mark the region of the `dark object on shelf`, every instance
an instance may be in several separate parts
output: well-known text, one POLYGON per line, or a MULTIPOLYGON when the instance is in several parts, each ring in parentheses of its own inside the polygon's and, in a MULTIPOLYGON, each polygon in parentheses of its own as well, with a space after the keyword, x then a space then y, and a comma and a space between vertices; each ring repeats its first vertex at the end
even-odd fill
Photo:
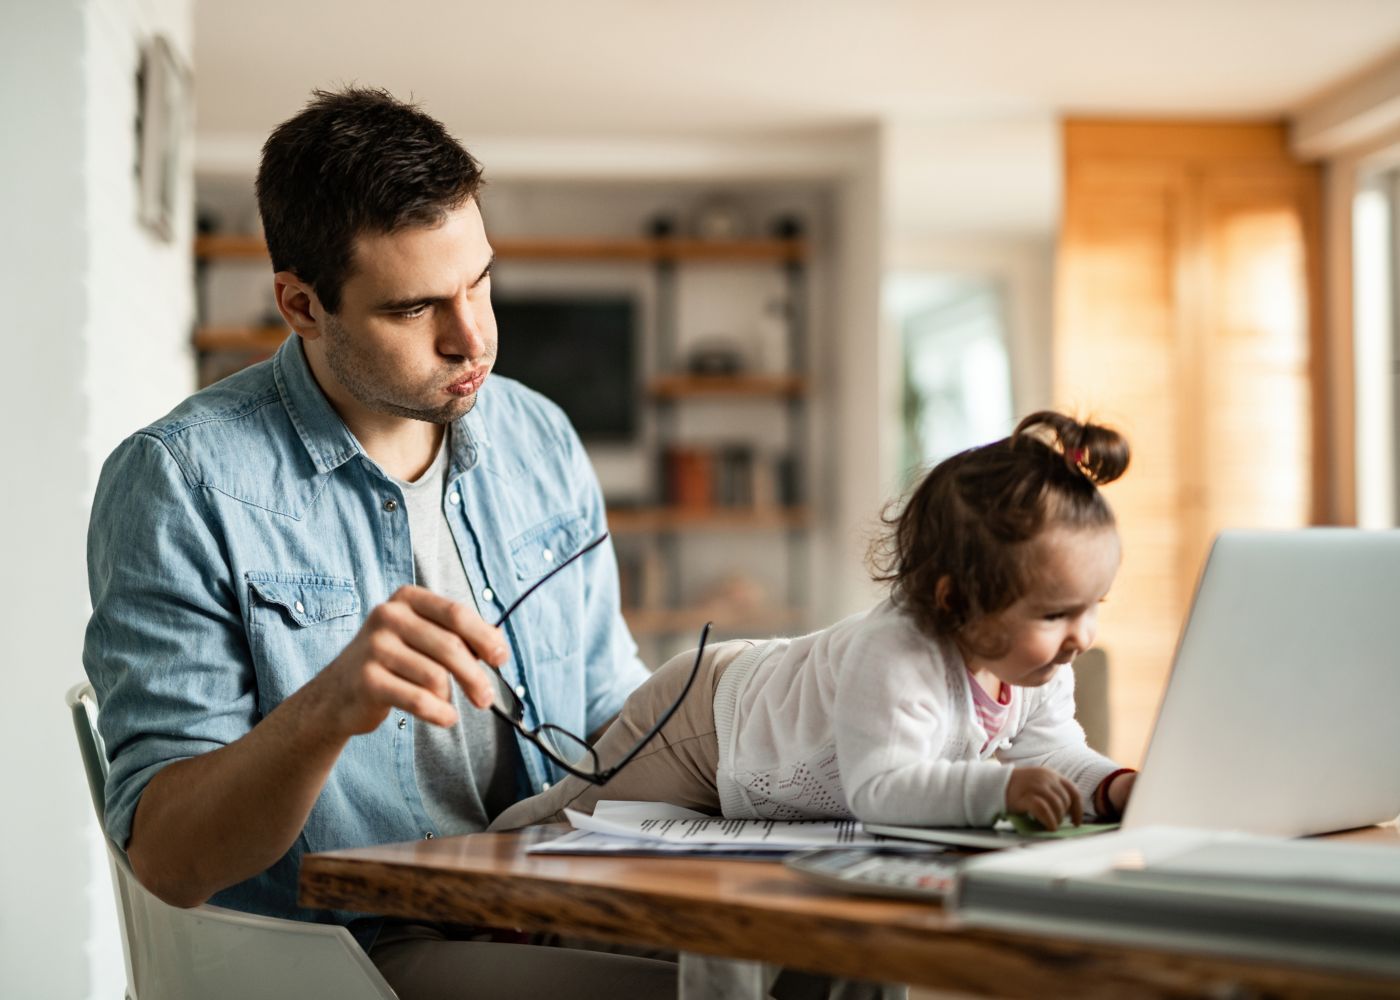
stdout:
POLYGON ((798 239, 804 234, 805 224, 800 216, 793 214, 783 214, 774 218, 770 225, 770 232, 774 237, 782 239, 798 239))
POLYGON ((638 386, 637 309, 630 297, 559 297, 519 298, 508 297, 494 301, 500 348, 494 372, 515 378, 554 401, 565 411, 581 437, 590 440, 625 441, 635 438, 638 428, 638 386))
POLYGON ((715 339, 697 343, 689 352, 687 358, 687 369, 691 374, 711 376, 722 376, 735 375, 743 371, 745 366, 742 350, 735 344, 725 340, 715 339))
POLYGON ((201 208, 196 211, 195 220, 195 230, 200 235, 210 235, 220 232, 223 226, 221 216, 212 210, 201 208))
POLYGON ((673 237, 677 234, 678 227, 676 217, 669 213, 659 213, 651 217, 648 221, 646 228, 647 235, 653 238, 662 239, 673 237))
POLYGON ((777 482, 777 498, 780 505, 786 507, 794 507, 803 503, 800 465, 796 456, 788 452, 775 457, 775 471, 777 482))
POLYGON ((717 195, 706 199, 696 209, 692 223, 695 236, 700 239, 715 240, 730 240, 742 238, 749 235, 751 231, 750 220, 735 200, 727 196, 717 195))

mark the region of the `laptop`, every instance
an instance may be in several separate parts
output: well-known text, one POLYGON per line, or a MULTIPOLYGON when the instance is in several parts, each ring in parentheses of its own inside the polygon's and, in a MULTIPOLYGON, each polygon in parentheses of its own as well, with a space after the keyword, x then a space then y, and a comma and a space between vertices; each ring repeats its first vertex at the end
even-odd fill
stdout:
MULTIPOLYGON (((1139 777, 1122 822, 1124 829, 1166 825, 1295 837, 1384 823, 1400 815, 1400 531, 1317 528, 1292 531, 1225 531, 1217 537, 1200 578, 1139 777)), ((974 835, 987 847, 1028 842, 1004 831, 937 831, 866 824, 867 832, 948 843, 944 836, 974 835)))

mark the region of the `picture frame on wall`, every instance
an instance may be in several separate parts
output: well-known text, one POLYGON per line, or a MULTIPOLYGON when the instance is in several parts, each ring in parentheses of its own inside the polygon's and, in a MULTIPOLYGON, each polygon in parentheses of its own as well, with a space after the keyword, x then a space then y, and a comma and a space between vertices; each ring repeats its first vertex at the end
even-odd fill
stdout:
POLYGON ((181 173, 179 168, 189 100, 188 79, 167 39, 156 34, 143 45, 137 79, 137 156, 138 218, 141 224, 165 241, 172 240, 181 173))

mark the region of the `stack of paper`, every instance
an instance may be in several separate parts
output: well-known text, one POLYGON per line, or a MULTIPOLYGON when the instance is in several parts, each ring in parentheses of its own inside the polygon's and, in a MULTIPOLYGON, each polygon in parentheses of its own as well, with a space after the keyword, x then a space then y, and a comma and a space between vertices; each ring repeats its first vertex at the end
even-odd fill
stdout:
POLYGON ((863 833, 857 821, 797 821, 739 820, 708 816, 682 807, 658 803, 605 801, 598 803, 592 816, 566 810, 575 829, 555 840, 530 847, 529 853, 612 854, 699 854, 715 856, 772 857, 816 847, 866 845, 878 843, 879 838, 863 833))
POLYGON ((1131 943, 1175 945, 1197 950, 1400 973, 1400 846, 1259 837, 1243 834, 1157 827, 1049 844, 972 859, 961 869, 952 897, 952 910, 967 924, 1036 930, 1131 943))

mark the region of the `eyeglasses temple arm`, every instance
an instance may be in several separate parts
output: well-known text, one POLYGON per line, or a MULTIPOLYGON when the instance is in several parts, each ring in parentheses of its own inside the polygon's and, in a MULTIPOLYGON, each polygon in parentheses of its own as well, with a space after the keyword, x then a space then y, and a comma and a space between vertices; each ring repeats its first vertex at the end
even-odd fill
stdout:
POLYGON ((528 588, 509 606, 495 623, 493 627, 499 627, 507 620, 517 607, 537 589, 570 564, 601 544, 610 536, 606 531, 552 569, 528 588))
POLYGON ((630 752, 605 772, 601 772, 599 776, 603 781, 607 781, 633 759, 667 723, 683 703, 699 672, 699 667, 713 622, 707 622, 702 630, 699 645, 696 652, 696 662, 682 691, 669 708, 642 739, 633 748, 630 752))

